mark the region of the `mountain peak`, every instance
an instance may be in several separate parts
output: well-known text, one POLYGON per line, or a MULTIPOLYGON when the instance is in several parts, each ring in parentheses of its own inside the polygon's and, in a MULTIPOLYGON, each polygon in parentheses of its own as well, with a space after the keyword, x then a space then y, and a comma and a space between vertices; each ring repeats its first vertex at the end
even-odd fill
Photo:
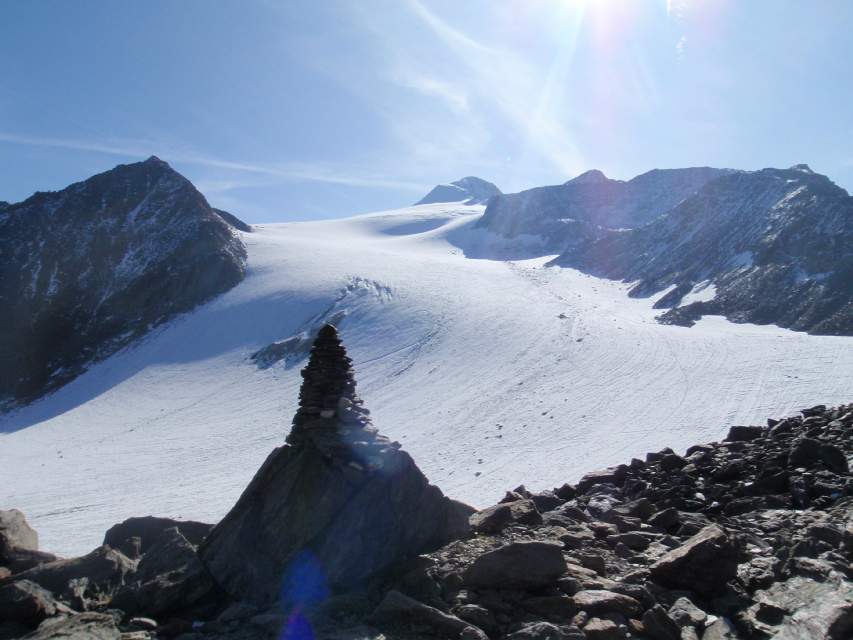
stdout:
POLYGON ((796 171, 809 174, 814 174, 814 172, 805 162, 800 164, 796 164, 790 167, 789 170, 796 171))
POLYGON ((605 174, 601 171, 596 169, 592 169, 587 171, 568 181, 566 184, 593 184, 605 182, 609 180, 605 174))
POLYGON ((462 202, 467 205, 485 204, 491 197, 502 194, 498 187, 492 183, 474 176, 468 176, 448 184, 440 184, 435 187, 423 198, 414 205, 450 202, 462 202))
POLYGON ((151 156, 147 158, 144 162, 144 164, 159 165, 166 166, 170 165, 155 155, 151 155, 151 156))

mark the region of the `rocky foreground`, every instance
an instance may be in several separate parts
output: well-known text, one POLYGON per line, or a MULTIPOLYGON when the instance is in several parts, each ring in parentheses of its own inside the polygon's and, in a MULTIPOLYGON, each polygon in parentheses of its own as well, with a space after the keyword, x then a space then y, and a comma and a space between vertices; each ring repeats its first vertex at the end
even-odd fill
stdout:
POLYGON ((160 638, 249 640, 270 638, 523 640, 610 639, 718 640, 728 638, 853 638, 853 483, 848 466, 853 456, 853 406, 814 407, 764 426, 734 426, 723 442, 695 445, 682 454, 664 450, 620 466, 588 474, 577 483, 536 494, 516 487, 501 503, 478 512, 448 498, 427 482, 410 457, 376 430, 356 393, 349 359, 332 326, 321 330, 305 371, 299 409, 287 444, 273 451, 231 512, 217 526, 149 517, 129 519, 106 532, 103 546, 80 558, 60 559, 38 549, 38 537, 18 510, 0 512, 0 638, 92 638, 138 640, 160 638))

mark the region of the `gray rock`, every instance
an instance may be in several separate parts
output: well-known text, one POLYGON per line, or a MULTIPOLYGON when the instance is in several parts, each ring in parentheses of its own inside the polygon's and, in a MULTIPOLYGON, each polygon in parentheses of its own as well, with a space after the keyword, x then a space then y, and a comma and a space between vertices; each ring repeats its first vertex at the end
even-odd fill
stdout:
POLYGON ((29 526, 23 513, 15 508, 10 510, 0 510, 0 566, 9 566, 4 562, 6 551, 11 549, 38 550, 38 536, 36 531, 29 526))
POLYGON ((577 608, 593 615, 597 615, 617 612, 629 618, 639 614, 642 609, 640 602, 629 596, 606 590, 583 590, 574 594, 573 599, 577 608))
POLYGON ((37 550, 16 548, 7 548, 5 552, 5 559, 1 562, 14 574, 19 573, 40 565, 55 561, 61 559, 57 556, 47 552, 37 550))
POLYGON ((447 638, 458 638, 465 629, 471 627, 471 624, 455 616, 446 613, 417 601, 395 590, 390 590, 371 615, 371 621, 378 625, 392 624, 417 625, 423 625, 447 638))
POLYGON ((137 537, 141 539, 141 550, 143 554, 151 547, 162 532, 169 528, 176 527, 184 538, 193 545, 198 546, 210 532, 214 525, 193 521, 181 521, 169 518, 150 516, 131 517, 118 524, 112 526, 105 534, 103 543, 117 549, 130 538, 137 537))
POLYGON ((309 553, 332 588, 354 587, 402 560, 466 535, 471 508, 448 499, 429 483, 408 455, 401 451, 391 454, 381 472, 372 473, 330 463, 320 452, 311 447, 284 446, 273 451, 229 514, 216 526, 200 549, 200 555, 218 584, 234 597, 262 605, 271 603, 278 597, 283 578, 291 565, 309 553))
POLYGON ((40 586, 28 580, 20 580, 0 586, 0 621, 12 621, 22 623, 31 627, 35 626, 44 619, 55 614, 56 610, 55 602, 52 594, 40 586))
POLYGON ((853 585, 849 582, 840 580, 820 581, 805 577, 798 576, 773 584, 769 589, 757 592, 755 596, 756 601, 784 614, 775 637, 781 640, 845 640, 853 636, 853 585))
POLYGON ((538 622, 525 625, 520 629, 506 636, 507 640, 584 640, 585 636, 579 628, 573 625, 557 625, 546 622, 538 622))
POLYGON ((717 525, 709 525, 690 538, 681 546, 667 553, 650 567, 651 577, 656 582, 674 588, 688 589, 704 595, 713 595, 721 592, 727 582, 736 576, 739 559, 739 549, 727 533, 717 525))
POLYGON ((10 581, 29 580, 55 593, 63 593, 71 580, 86 578, 93 587, 104 593, 111 593, 125 582, 125 577, 135 569, 135 564, 121 553, 106 546, 101 546, 84 556, 46 563, 4 579, 0 584, 10 581))
POLYGON ((621 640, 626 637, 626 633, 624 629, 620 627, 618 623, 612 620, 595 617, 589 620, 583 627, 583 631, 587 640, 621 640))
POLYGON ((657 640, 680 640, 681 636, 681 628, 667 613, 661 605, 657 604, 646 611, 643 615, 642 620, 646 633, 657 640))
POLYGON ((473 530, 484 533, 497 533, 512 523, 529 524, 538 524, 542 522, 542 518, 533 500, 524 499, 510 502, 505 502, 489 507, 471 515, 469 521, 473 530))
POLYGON ((532 589, 553 584, 566 571, 567 566, 562 554, 562 545, 556 542, 536 541, 517 541, 503 546, 479 556, 465 572, 463 576, 465 583, 475 587, 532 589))
POLYGON ((760 426, 731 426, 727 435, 726 440, 732 442, 737 442, 750 441, 762 437, 764 430, 764 428, 760 426))
POLYGON ((196 548, 182 535, 176 526, 162 532, 149 549, 140 562, 131 583, 122 588, 113 600, 113 605, 131 614, 143 614, 157 619, 169 614, 189 610, 210 594, 214 588, 214 583, 196 553, 196 548))
POLYGON ((623 544, 631 550, 640 551, 647 549, 650 543, 648 537, 636 532, 628 532, 607 536, 607 543, 614 547, 618 544, 623 544))
POLYGON ((477 604, 465 604, 456 608, 454 612, 457 617, 489 633, 493 633, 497 631, 498 627, 495 617, 491 611, 477 604))
POLYGON ((583 476, 577 484, 577 491, 583 493, 587 491, 594 486, 600 484, 608 484, 619 485, 625 478, 627 472, 627 468, 624 464, 618 466, 591 472, 583 476))
POLYGON ((113 616, 106 614, 88 612, 66 617, 50 618, 41 623, 36 631, 25 636, 23 640, 120 640, 122 634, 117 627, 113 616))
POLYGON ((706 613, 696 606, 689 598, 682 597, 677 599, 669 609, 669 616, 681 626, 692 626, 700 629, 704 628, 707 617, 706 613))

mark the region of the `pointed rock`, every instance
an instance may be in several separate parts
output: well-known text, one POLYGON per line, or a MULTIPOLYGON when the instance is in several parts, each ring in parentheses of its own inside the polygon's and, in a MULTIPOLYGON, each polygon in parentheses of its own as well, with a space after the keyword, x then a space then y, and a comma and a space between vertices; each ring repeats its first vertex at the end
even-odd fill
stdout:
POLYGON ((405 560, 468 534, 472 508, 445 497, 437 487, 431 486, 408 454, 382 436, 370 425, 369 414, 356 394, 351 362, 333 325, 327 325, 319 332, 303 375, 300 403, 287 444, 273 451, 227 516, 212 530, 200 549, 200 555, 217 583, 234 598, 263 606, 275 603, 302 604, 314 594, 357 587, 405 560), (310 595, 295 584, 313 584, 310 595))

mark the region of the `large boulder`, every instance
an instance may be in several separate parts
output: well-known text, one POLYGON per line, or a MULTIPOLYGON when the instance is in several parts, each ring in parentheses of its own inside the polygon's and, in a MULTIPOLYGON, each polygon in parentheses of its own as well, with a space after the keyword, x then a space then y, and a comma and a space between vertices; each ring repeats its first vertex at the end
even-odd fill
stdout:
POLYGON ((0 585, 0 622, 19 622, 33 627, 46 618, 56 613, 56 604, 51 593, 40 586, 28 580, 22 580, 0 585))
POLYGON ((469 521, 475 531, 483 533, 497 533, 512 523, 527 524, 538 524, 542 523, 542 518, 533 500, 529 499, 522 499, 495 505, 482 510, 470 516, 469 521))
POLYGON ((562 544, 550 541, 516 541, 488 552, 478 557, 465 572, 463 577, 466 584, 475 587, 497 589, 534 589, 554 584, 559 577, 567 571, 567 565, 562 553, 562 544))
POLYGON ((207 597, 214 589, 214 583, 196 553, 196 548, 185 538, 176 526, 162 532, 149 549, 140 562, 128 585, 121 589, 111 604, 131 614, 142 614, 156 618, 167 614, 189 610, 207 597))
POLYGON ((124 583, 126 575, 135 569, 135 563, 119 552, 106 546, 101 546, 84 556, 76 558, 49 562, 0 580, 0 585, 20 580, 29 580, 54 593, 61 594, 67 587, 71 580, 87 579, 92 589, 104 594, 109 594, 124 583))
POLYGON ((169 528, 176 527, 182 536, 193 545, 198 546, 210 532, 214 525, 195 521, 180 521, 169 518, 150 516, 131 517, 113 526, 106 532, 103 543, 114 548, 119 548, 129 539, 137 537, 141 540, 141 552, 145 553, 162 533, 169 528))
POLYGON ((44 552, 38 550, 38 534, 28 523, 23 513, 15 508, 10 510, 0 510, 0 567, 6 567, 13 573, 18 573, 47 562, 58 560, 55 555, 44 552))
POLYGON ((468 516, 475 510, 445 497, 437 487, 430 485, 410 456, 371 427, 367 411, 357 396, 350 362, 333 326, 327 325, 320 330, 303 377, 299 408, 287 445, 274 449, 235 505, 202 544, 199 554, 217 583, 234 598, 268 606, 281 597, 290 598, 288 585, 308 579, 302 572, 309 572, 329 590, 351 589, 394 567, 404 560, 436 548, 469 532, 468 516))
POLYGON ((682 545, 665 554, 651 566, 651 576, 654 581, 672 588, 687 589, 703 595, 714 595, 723 591, 726 583, 737 575, 740 552, 735 542, 723 529, 716 525, 709 525, 690 538, 682 545))
POLYGON ((0 510, 0 565, 5 566, 4 562, 6 551, 10 549, 38 550, 38 534, 27 522, 23 513, 15 508, 10 510, 0 510))

